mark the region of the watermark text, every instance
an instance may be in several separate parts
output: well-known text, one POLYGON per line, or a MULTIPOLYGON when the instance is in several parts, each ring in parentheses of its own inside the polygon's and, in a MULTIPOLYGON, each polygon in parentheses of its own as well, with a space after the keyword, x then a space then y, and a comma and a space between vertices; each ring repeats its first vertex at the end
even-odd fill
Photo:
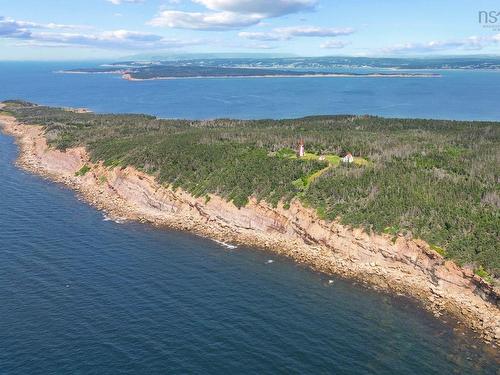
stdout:
POLYGON ((500 30, 500 10, 481 10, 479 11, 478 12, 478 22, 485 28, 496 30, 500 30))

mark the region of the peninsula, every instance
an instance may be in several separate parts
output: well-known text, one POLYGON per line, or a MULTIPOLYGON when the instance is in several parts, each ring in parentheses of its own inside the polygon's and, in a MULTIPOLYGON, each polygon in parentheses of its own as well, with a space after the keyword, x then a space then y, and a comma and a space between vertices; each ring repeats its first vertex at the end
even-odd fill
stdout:
POLYGON ((392 119, 368 116, 320 116, 286 120, 165 120, 146 115, 96 114, 80 110, 47 107, 16 100, 2 102, 0 122, 5 132, 16 137, 21 148, 20 163, 25 168, 66 184, 75 189, 91 203, 113 216, 186 230, 227 242, 254 245, 288 256, 320 271, 360 280, 379 289, 414 297, 436 315, 450 313, 495 346, 500 344, 500 296, 497 279, 500 274, 498 163, 500 148, 500 123, 432 120, 392 119))
POLYGON ((315 57, 268 57, 264 58, 252 57, 223 57, 194 55, 188 56, 163 56, 136 56, 137 59, 104 64, 99 66, 63 70, 59 73, 74 74, 119 74, 125 79, 133 81, 160 79, 217 78, 244 78, 315 77, 319 78, 330 77, 389 78, 434 78, 441 77, 441 72, 449 70, 498 70, 500 66, 500 60, 495 57, 463 57, 407 58, 337 57, 333 56, 315 57))
POLYGON ((440 74, 424 72, 419 73, 409 72, 371 72, 365 73, 294 69, 284 69, 249 67, 242 67, 212 66, 185 64, 187 65, 155 64, 148 64, 142 65, 132 64, 128 66, 117 66, 75 69, 62 71, 59 73, 74 74, 120 74, 124 79, 132 81, 169 79, 217 78, 282 78, 305 77, 311 78, 338 77, 348 77, 371 78, 383 77, 390 78, 433 78, 440 77, 440 74))

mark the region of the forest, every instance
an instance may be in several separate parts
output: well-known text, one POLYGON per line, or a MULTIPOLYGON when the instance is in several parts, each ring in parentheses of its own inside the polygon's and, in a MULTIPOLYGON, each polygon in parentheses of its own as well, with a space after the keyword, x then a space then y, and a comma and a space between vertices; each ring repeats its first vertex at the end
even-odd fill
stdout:
POLYGON ((303 76, 321 76, 326 74, 335 75, 344 75, 364 77, 379 76, 390 77, 394 76, 417 77, 441 77, 436 73, 426 73, 380 72, 358 73, 351 72, 347 73, 343 72, 315 70, 293 69, 283 69, 255 67, 207 66, 203 64, 197 65, 193 62, 185 63, 179 62, 179 65, 166 64, 162 63, 154 64, 105 67, 100 67, 64 70, 63 73, 87 73, 91 74, 102 73, 127 74, 131 79, 144 80, 154 79, 191 78, 206 77, 217 78, 240 77, 278 77, 283 76, 290 77, 294 76, 298 77, 303 76))
POLYGON ((320 217, 326 220, 338 220, 344 224, 394 236, 401 235, 425 240, 438 252, 462 265, 472 265, 487 281, 500 276, 500 123, 494 122, 403 119, 345 115, 307 117, 298 119, 272 120, 246 120, 220 119, 200 121, 160 119, 150 115, 80 113, 64 108, 51 108, 16 100, 4 102, 6 111, 23 123, 43 125, 50 146, 62 150, 76 146, 86 146, 94 161, 102 161, 110 167, 131 165, 154 176, 163 184, 187 190, 195 196, 209 198, 210 194, 216 194, 241 207, 252 197, 276 205, 281 201, 286 207, 292 199, 299 199, 304 205, 315 209, 320 217), (308 157, 299 158, 294 153, 301 138, 304 142, 308 157), (349 152, 360 162, 343 163, 338 160, 349 152))

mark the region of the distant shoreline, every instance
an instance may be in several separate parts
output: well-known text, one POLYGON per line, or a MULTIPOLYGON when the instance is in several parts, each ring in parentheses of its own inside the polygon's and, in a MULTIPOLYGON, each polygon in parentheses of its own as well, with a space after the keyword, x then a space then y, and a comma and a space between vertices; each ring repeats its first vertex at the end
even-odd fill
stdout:
POLYGON ((121 75, 123 79, 130 81, 172 80, 185 79, 229 79, 234 78, 238 79, 249 78, 441 78, 443 75, 436 73, 368 73, 364 74, 348 73, 323 73, 313 74, 309 73, 299 74, 280 74, 246 75, 210 75, 176 76, 161 76, 146 78, 142 78, 134 77, 132 73, 126 72, 122 70, 112 71, 85 71, 81 70, 67 71, 61 70, 54 73, 63 74, 110 74, 121 75))
POLYGON ((439 74, 385 74, 375 73, 361 74, 339 73, 311 74, 296 75, 290 74, 262 75, 235 75, 213 76, 203 76, 167 77, 136 78, 127 73, 122 75, 123 79, 131 81, 169 80, 186 79, 230 79, 235 78, 239 79, 248 78, 438 78, 443 77, 439 74))

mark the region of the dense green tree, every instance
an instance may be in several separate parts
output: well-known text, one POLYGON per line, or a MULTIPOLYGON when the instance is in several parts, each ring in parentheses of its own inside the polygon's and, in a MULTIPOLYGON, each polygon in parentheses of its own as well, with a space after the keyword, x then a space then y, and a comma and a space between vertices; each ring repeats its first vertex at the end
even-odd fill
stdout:
POLYGON ((22 122, 44 125, 49 143, 59 149, 82 145, 86 146, 94 160, 101 160, 111 166, 132 165, 155 176, 160 182, 185 189, 197 197, 217 193, 240 207, 246 204, 251 195, 276 205, 280 200, 288 202, 295 197, 318 210, 318 214, 328 220, 338 219, 345 224, 364 227, 368 231, 399 233, 425 240, 459 263, 481 265, 494 274, 500 275, 500 184, 500 123, 460 121, 393 119, 365 116, 320 116, 297 119, 248 121, 221 119, 208 121, 162 120, 151 116, 78 113, 69 110, 32 105, 21 101, 9 101, 5 110, 12 113, 22 122), (369 161, 365 166, 333 166, 307 185, 307 177, 325 168, 328 164, 317 160, 304 160, 291 157, 300 137, 305 140, 307 152, 339 154, 350 152, 369 161))

